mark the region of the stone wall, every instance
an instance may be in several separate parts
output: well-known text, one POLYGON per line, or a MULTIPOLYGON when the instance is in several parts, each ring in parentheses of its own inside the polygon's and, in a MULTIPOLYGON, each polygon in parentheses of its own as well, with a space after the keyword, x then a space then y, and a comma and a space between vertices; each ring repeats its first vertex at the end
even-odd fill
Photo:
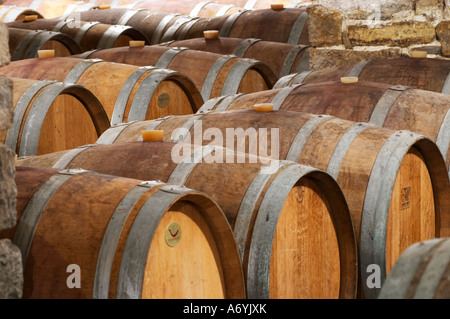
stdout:
MULTIPOLYGON (((15 171, 15 154, 11 149, 0 143, 0 231, 14 227, 17 223, 16 204, 17 191, 14 179, 15 171)), ((20 250, 8 239, 0 239, 0 299, 8 299, 21 298, 23 285, 23 270, 20 250)), ((0 79, 0 130, 8 129, 11 126, 13 118, 12 105, 12 84, 10 79, 2 76, 0 79)), ((0 22, 0 65, 4 65, 10 62, 10 56, 8 46, 8 34, 6 26, 0 22)))
POLYGON ((312 45, 311 56, 311 69, 316 70, 331 67, 341 66, 371 59, 388 58, 404 56, 409 56, 412 51, 426 51, 430 57, 441 58, 450 58, 450 0, 401 0, 397 1, 379 0, 368 1, 358 0, 349 1, 333 0, 314 0, 312 6, 308 6, 310 40, 312 45))

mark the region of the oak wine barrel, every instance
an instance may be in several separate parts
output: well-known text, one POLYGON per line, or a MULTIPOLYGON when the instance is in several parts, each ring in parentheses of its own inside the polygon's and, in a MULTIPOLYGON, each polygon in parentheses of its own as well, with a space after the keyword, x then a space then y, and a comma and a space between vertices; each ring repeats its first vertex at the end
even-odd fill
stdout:
POLYGON ((446 94, 450 94, 450 61, 445 59, 423 58, 415 58, 404 57, 400 58, 384 59, 359 62, 359 63, 337 68, 332 68, 316 71, 307 71, 296 74, 288 75, 280 79, 274 87, 281 88, 286 86, 307 83, 313 83, 331 81, 339 81, 341 77, 358 77, 359 81, 384 83, 394 85, 412 86, 417 89, 432 91, 446 94))
POLYGON ((242 58, 256 59, 265 63, 273 70, 277 78, 283 77, 289 74, 302 72, 310 69, 309 57, 310 47, 307 46, 267 41, 263 41, 259 39, 247 39, 223 37, 211 38, 203 38, 192 39, 176 41, 170 41, 160 45, 166 45, 170 47, 186 47, 194 50, 205 51, 225 55, 235 55, 242 58))
POLYGON ((354 298, 356 294, 357 278, 357 266, 356 243, 350 214, 342 192, 335 181, 327 174, 314 168, 287 161, 274 161, 270 164, 264 159, 237 152, 232 155, 237 157, 234 163, 216 162, 217 156, 225 152, 224 148, 193 148, 186 144, 190 151, 183 152, 176 161, 173 156, 174 148, 181 145, 176 143, 146 142, 129 142, 109 145, 87 145, 70 151, 19 159, 19 165, 61 168, 81 167, 102 173, 109 172, 113 175, 146 180, 157 179, 171 184, 182 185, 208 194, 223 210, 233 230, 243 264, 248 298, 354 298))
POLYGON ((276 81, 277 77, 269 66, 263 62, 252 59, 242 58, 231 55, 222 55, 208 52, 193 50, 186 48, 173 48, 155 45, 153 46, 126 47, 89 51, 79 55, 77 57, 93 59, 101 59, 105 61, 135 65, 140 66, 153 65, 159 68, 165 68, 183 73, 191 79, 196 85, 201 94, 204 101, 216 97, 224 95, 242 93, 251 93, 270 89, 276 81))
POLYGON ((135 40, 148 42, 145 36, 139 31, 129 26, 115 25, 108 25, 97 22, 90 22, 78 21, 75 19, 40 19, 32 21, 19 21, 8 23, 7 27, 14 28, 32 30, 44 30, 66 34, 74 40, 81 47, 82 52, 95 49, 103 49, 128 45, 129 41, 135 40))
POLYGON ((436 238, 425 241, 416 243, 407 248, 396 263, 389 276, 382 287, 380 292, 379 299, 450 299, 450 238, 436 238))
POLYGON ((34 10, 28 9, 27 7, 23 7, 11 6, 0 5, 0 21, 4 23, 6 23, 16 21, 24 20, 26 16, 36 16, 37 19, 42 19, 44 18, 41 13, 38 12, 34 10))
POLYGON ((139 30, 147 36, 151 44, 157 44, 173 40, 181 40, 202 37, 205 30, 219 30, 220 37, 249 38, 256 38, 267 41, 295 44, 309 45, 308 20, 308 15, 305 8, 293 8, 277 10, 268 9, 262 10, 243 10, 230 15, 208 18, 191 17, 174 13, 160 13, 142 9, 116 9, 94 10, 76 13, 84 21, 98 21, 102 23, 112 24, 129 25, 139 30))
POLYGON ((232 4, 222 4, 209 1, 176 0, 168 1, 163 1, 153 0, 151 1, 137 1, 133 4, 126 5, 122 5, 122 7, 137 9, 145 9, 158 12, 177 13, 192 17, 213 18, 211 17, 229 15, 244 9, 232 4))
POLYGON ((396 130, 408 130, 424 135, 434 141, 441 151, 448 167, 450 166, 450 96, 440 93, 417 89, 412 87, 370 82, 360 82, 348 84, 344 84, 339 81, 331 81, 296 85, 250 94, 243 94, 231 96, 225 96, 205 102, 198 113, 214 110, 227 110, 252 109, 255 104, 264 103, 272 103, 275 109, 321 114, 327 114, 351 121, 366 122, 383 127, 396 130))
POLYGON ((80 85, 51 81, 41 81, 16 78, 11 78, 13 89, 12 106, 13 104, 14 115, 12 127, 7 130, 0 131, 0 141, 8 146, 20 156, 27 156, 45 154, 68 149, 95 142, 101 134, 107 130, 110 126, 108 118, 100 102, 89 90, 80 85))
POLYGON ((16 227, 1 233, 1 238, 10 238, 21 251, 24 268, 23 298, 28 299, 149 299, 246 298, 242 268, 232 231, 222 211, 216 203, 203 193, 186 188, 153 181, 144 181, 105 175, 83 170, 64 170, 18 167, 15 178, 18 191, 18 222, 16 227), (69 286, 74 267, 79 267, 79 289, 69 286))
MULTIPOLYGON (((360 262, 361 284, 366 283, 368 265, 377 264, 381 269, 381 279, 385 278, 402 251, 414 242, 447 235, 450 231, 449 197, 450 185, 445 163, 437 146, 430 140, 421 135, 407 131, 399 131, 382 128, 367 123, 348 121, 325 115, 286 111, 258 112, 251 110, 238 110, 191 115, 167 117, 151 121, 136 121, 112 127, 99 138, 97 144, 122 143, 141 139, 141 130, 164 130, 164 141, 207 144, 223 146, 223 137, 229 138, 227 131, 234 127, 237 140, 236 148, 252 154, 256 151, 251 149, 266 139, 272 153, 278 149, 279 159, 293 161, 303 165, 310 165, 326 172, 336 179, 346 198, 351 213, 360 250, 360 262), (259 136, 261 140, 251 139, 253 135, 259 136), (278 141, 276 133, 271 130, 278 130, 278 141), (204 132, 203 139, 199 132, 204 132)), ((377 291, 363 285, 364 297, 375 298, 377 291)))
POLYGON ((78 54, 84 51, 73 38, 63 33, 40 30, 24 30, 24 29, 8 27, 9 35, 9 49, 11 57, 11 61, 13 61, 38 57, 38 50, 54 50, 54 56, 60 57, 64 57, 78 54))
POLYGON ((199 106, 203 105, 203 100, 198 90, 192 80, 182 73, 166 69, 149 66, 141 67, 117 63, 107 62, 97 59, 82 59, 70 57, 57 57, 53 58, 39 58, 14 61, 7 65, 0 67, 0 73, 7 76, 41 80, 55 80, 83 85, 97 97, 103 106, 112 125, 126 120, 149 119, 172 114, 191 114, 196 112, 199 106))

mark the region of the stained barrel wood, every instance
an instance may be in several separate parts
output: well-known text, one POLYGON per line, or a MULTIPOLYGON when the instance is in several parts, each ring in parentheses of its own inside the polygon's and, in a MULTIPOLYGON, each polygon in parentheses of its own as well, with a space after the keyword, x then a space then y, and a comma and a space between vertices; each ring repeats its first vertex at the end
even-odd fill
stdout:
POLYGON ((57 57, 44 59, 31 59, 15 61, 0 68, 0 73, 7 76, 41 80, 55 80, 83 85, 95 95, 102 104, 112 124, 128 120, 149 119, 172 114, 191 114, 196 112, 198 108, 204 101, 192 80, 182 73, 166 69, 151 67, 141 67, 117 63, 107 62, 98 59, 86 60, 68 57, 57 57))
POLYGON ((41 81, 16 78, 11 78, 13 87, 12 102, 14 113, 12 128, 0 132, 0 141, 5 144, 21 156, 27 156, 45 154, 68 149, 95 142, 101 134, 107 130, 110 126, 108 118, 100 102, 89 90, 82 86, 69 83, 64 83, 53 81, 41 81))
POLYGON ((314 71, 308 71, 297 74, 288 75, 280 79, 275 86, 276 88, 305 83, 313 83, 331 81, 339 81, 341 77, 355 76, 359 78, 359 81, 384 83, 394 85, 412 86, 413 88, 448 94, 450 94, 450 61, 442 59, 424 58, 405 58, 383 59, 379 60, 365 61, 355 64, 338 68, 330 68, 326 70, 314 71))
POLYGON ((44 18, 41 13, 38 12, 34 10, 28 9, 27 7, 23 7, 11 6, 0 5, 0 20, 1 22, 6 23, 16 21, 24 20, 26 16, 35 16, 39 19, 43 19, 44 18))
POLYGON ((435 143, 421 135, 407 131, 399 131, 383 128, 367 123, 343 120, 331 116, 289 111, 256 112, 252 110, 235 110, 237 111, 213 112, 191 116, 169 117, 151 121, 138 121, 111 128, 100 137, 98 144, 120 143, 139 140, 141 131, 148 129, 164 130, 164 141, 177 141, 181 138, 185 142, 211 144, 224 143, 222 137, 242 132, 235 145, 254 155, 251 147, 261 143, 245 135, 257 134, 268 143, 267 150, 278 151, 280 159, 293 161, 321 169, 334 177, 342 189, 349 205, 359 246, 361 283, 365 298, 375 298, 378 291, 364 285, 369 274, 366 270, 368 265, 375 264, 380 266, 383 281, 403 250, 415 242, 446 235, 450 232, 449 197, 449 179, 443 157, 435 143), (207 137, 199 138, 197 134, 200 129, 207 137), (230 128, 239 129, 233 133, 226 133, 230 128))
POLYGON ((83 167, 102 173, 109 172, 114 175, 149 180, 158 179, 170 184, 183 185, 205 192, 222 207, 233 230, 243 263, 248 298, 354 298, 356 294, 357 268, 356 243, 350 214, 342 192, 335 181, 328 174, 310 167, 287 161, 274 161, 270 167, 262 158, 254 158, 242 153, 236 153, 235 163, 217 162, 219 154, 224 154, 225 149, 202 147, 179 153, 175 148, 182 144, 154 142, 130 142, 107 145, 93 145, 57 153, 20 159, 18 165, 52 167, 83 167))
POLYGON ((276 81, 277 77, 269 66, 263 62, 252 59, 242 58, 231 55, 224 56, 219 54, 182 48, 172 48, 154 45, 156 46, 130 47, 125 47, 101 50, 96 50, 78 55, 79 57, 93 59, 101 59, 105 61, 135 65, 140 66, 153 65, 160 68, 166 68, 180 72, 186 75, 196 84, 197 88, 201 93, 204 100, 224 95, 240 93, 246 93, 263 91, 271 88, 276 81))
POLYGON ((2 238, 9 238, 21 249, 24 268, 24 284, 23 299, 89 299, 93 298, 144 299, 245 298, 245 288, 241 264, 231 228, 219 206, 206 195, 197 191, 158 182, 143 182, 139 180, 110 176, 82 170, 61 170, 18 167, 15 178, 18 191, 18 227, 0 233, 2 238), (70 289, 67 284, 71 270, 67 270, 69 265, 80 266, 80 289, 70 289), (174 236, 165 237, 172 229, 174 236))
POLYGON ((219 35, 224 37, 247 38, 256 38, 267 41, 295 44, 309 45, 308 24, 308 16, 305 8, 293 8, 278 10, 267 9, 263 10, 244 10, 229 15, 210 18, 191 17, 174 13, 158 13, 143 9, 122 9, 117 8, 104 10, 92 10, 76 14, 84 21, 98 21, 102 23, 129 25, 139 30, 145 34, 152 44, 157 44, 172 40, 181 40, 202 37, 205 30, 219 30, 219 35))
POLYGON ((82 52, 95 49, 102 49, 122 46, 126 46, 132 40, 147 41, 146 37, 139 31, 129 26, 113 25, 108 25, 96 22, 90 22, 78 21, 75 19, 39 19, 32 21, 20 21, 12 22, 7 24, 9 28, 13 28, 31 30, 44 30, 62 33, 72 38, 81 48, 82 52))
POLYGON ((50 0, 7 0, 3 2, 3 5, 8 6, 12 6, 25 7, 31 10, 37 11, 46 18, 64 17, 71 13, 76 12, 80 12, 85 10, 89 10, 94 8, 98 8, 98 6, 94 4, 90 3, 86 3, 81 1, 61 0, 56 1, 50 0))
POLYGON ((205 51, 225 55, 235 55, 239 57, 255 59, 266 63, 274 72, 278 78, 283 77, 289 74, 302 72, 310 70, 309 55, 310 48, 307 46, 267 41, 263 41, 259 39, 246 39, 225 37, 221 37, 209 39, 204 37, 192 39, 176 41, 171 41, 165 44, 170 47, 186 47, 195 50, 205 51))
POLYGON ((385 282, 380 292, 379 299, 450 299, 450 238, 436 238, 425 241, 416 243, 407 248, 397 261, 391 273, 385 282))
POLYGON ((435 142, 441 151, 448 167, 450 166, 450 96, 440 93, 417 89, 412 87, 360 81, 353 84, 344 84, 339 81, 324 82, 293 85, 288 87, 249 94, 230 96, 206 102, 199 112, 214 110, 225 110, 252 109, 255 104, 262 103, 274 103, 274 109, 321 114, 327 114, 351 121, 367 122, 390 129, 399 130, 409 130, 426 136, 435 142))
POLYGON ((55 56, 60 57, 64 57, 69 56, 83 52, 82 48, 79 45, 73 38, 63 33, 40 30, 25 30, 17 28, 8 27, 9 39, 9 49, 11 57, 11 61, 38 57, 38 50, 54 50, 55 56))

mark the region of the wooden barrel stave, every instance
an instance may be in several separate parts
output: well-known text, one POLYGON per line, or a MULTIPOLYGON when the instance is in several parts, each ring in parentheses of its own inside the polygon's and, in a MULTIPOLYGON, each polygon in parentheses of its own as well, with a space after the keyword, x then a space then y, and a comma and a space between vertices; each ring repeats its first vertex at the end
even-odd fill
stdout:
POLYGON ((232 232, 220 208, 207 196, 199 192, 158 182, 143 183, 138 180, 109 176, 81 170, 67 170, 61 171, 48 169, 18 168, 16 178, 19 194, 18 199, 18 226, 2 233, 2 237, 11 238, 22 249, 25 268, 24 298, 135 298, 244 298, 245 293, 242 269, 232 232), (166 228, 171 222, 178 222, 183 232, 178 247, 170 248, 164 240, 166 228), (81 267, 81 289, 69 289, 66 283, 68 275, 65 268, 74 263, 81 267), (124 226, 115 231, 115 218, 122 220, 124 226), (136 259, 129 259, 134 255, 142 261, 136 268, 136 259), (132 245, 138 239, 143 245, 132 245), (200 254, 189 254, 195 248, 200 254), (30 222, 29 228, 23 226, 26 221, 30 222), (169 266, 161 272, 161 267, 169 266), (166 285, 160 278, 167 280, 166 285), (153 204, 159 201, 160 206, 153 204))

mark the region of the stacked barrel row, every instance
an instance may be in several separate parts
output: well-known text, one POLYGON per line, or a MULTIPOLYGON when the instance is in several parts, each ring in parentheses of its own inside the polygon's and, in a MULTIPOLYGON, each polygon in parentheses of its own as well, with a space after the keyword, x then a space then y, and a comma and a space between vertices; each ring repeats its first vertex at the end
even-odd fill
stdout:
MULTIPOLYGON (((145 9, 148 1, 98 1, 74 13, 66 12, 50 19, 23 18, 7 24, 11 33, 16 29, 25 34, 26 44, 16 37, 14 51, 18 58, 0 71, 17 82, 15 126, 3 135, 20 157, 17 172, 20 205, 18 227, 5 235, 15 241, 24 255, 25 298, 257 298, 377 298, 382 287, 371 284, 373 268, 382 284, 394 271, 402 253, 411 245, 438 237, 450 236, 450 186, 448 174, 448 97, 415 83, 363 82, 363 71, 370 62, 341 70, 314 72, 309 69, 308 17, 304 5, 293 9, 275 5, 269 9, 253 10, 258 0, 234 5, 245 9, 210 17, 199 17, 197 13, 207 6, 206 2, 177 3, 187 13, 171 12, 169 1, 158 12, 145 9), (33 39, 40 32, 67 36, 79 49, 66 51, 33 39), (85 270, 81 289, 68 289, 64 269, 73 263, 85 270), (50 48, 57 57, 35 58, 50 48), (146 136, 161 134, 158 141, 147 141, 146 136), (233 143, 224 142, 231 128, 233 143)), ((446 62, 429 59, 401 59, 393 64, 408 63, 432 72, 432 64, 446 62)), ((440 285, 435 296, 444 296, 446 283, 438 278, 440 285)), ((380 72, 385 78, 392 68, 380 72)), ((390 60, 371 62, 389 64, 390 60)))

